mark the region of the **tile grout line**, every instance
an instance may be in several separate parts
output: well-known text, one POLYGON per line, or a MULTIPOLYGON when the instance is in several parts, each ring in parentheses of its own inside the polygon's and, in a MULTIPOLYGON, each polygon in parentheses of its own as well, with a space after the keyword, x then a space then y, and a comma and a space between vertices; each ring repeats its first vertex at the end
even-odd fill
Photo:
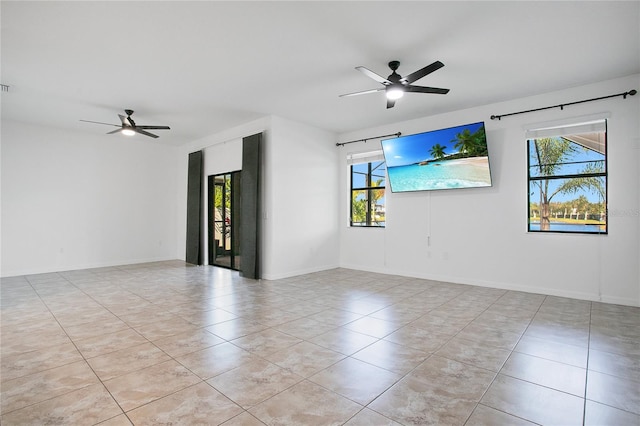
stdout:
MULTIPOLYGON (((59 320, 39 293, 33 286, 28 277, 25 277, 34 292, 52 316, 58 325, 65 334, 80 356, 81 356, 84 363, 92 372, 98 381, 120 409, 122 413, 112 417, 113 418, 126 413, 108 389, 84 356, 62 325, 59 320)), ((44 399, 44 400, 35 402, 8 412, 2 412, 2 416, 48 401, 58 398, 88 387, 92 386, 92 384, 88 384, 88 385, 75 389, 70 390, 67 392, 44 399)), ((17 379, 37 374, 57 368, 63 367, 80 361, 69 362, 69 363, 54 367, 16 378, 17 379)), ((78 287, 66 277, 62 275, 59 276, 76 288, 78 287)), ((99 422, 103 422, 111 418, 102 420, 99 422)), ((80 288, 79 290, 85 293, 80 288)))
MULTIPOLYGON (((484 391, 477 402, 475 407, 481 404, 482 400, 488 391, 500 374, 506 363, 511 357, 520 341, 525 334, 528 329, 544 303, 547 299, 548 296, 545 295, 542 301, 529 321, 527 326, 521 334, 517 341, 514 345, 512 349, 509 350, 509 355, 498 371, 495 375, 491 382, 484 391)), ((520 418, 520 417, 510 413, 505 412, 496 408, 487 406, 488 407, 504 413, 510 415, 520 418)), ((475 409, 470 413, 468 418, 465 421, 465 425, 475 410, 475 409)), ((497 301, 493 303, 489 307, 494 306, 497 301)), ((523 419, 525 420, 534 423, 533 421, 527 419, 523 419)), ((503 294, 506 294, 510 291, 507 291, 503 294)), ((486 312, 489 308, 482 312, 486 312)))
MULTIPOLYGON (((130 417, 112 393, 91 365, 86 357, 78 347, 75 341, 69 336, 67 332, 53 312, 49 307, 44 300, 42 300, 45 305, 50 312, 54 317, 59 326, 60 326, 83 359, 88 368, 93 372, 97 379, 104 389, 109 395, 121 411, 121 414, 111 417, 113 418, 124 415, 131 424, 134 424, 130 417)), ((165 352, 146 337, 140 333, 133 327, 125 321, 120 318, 121 317, 110 310, 110 309, 98 300, 81 288, 67 277, 63 275, 61 275, 63 279, 80 291, 96 303, 101 307, 113 315, 125 324, 126 324, 128 328, 132 330, 143 338, 149 343, 173 359, 170 355, 165 352)), ((105 354, 98 355, 98 356, 107 355, 116 352, 121 349, 116 350, 105 354)), ((127 271, 118 269, 118 270, 131 276, 131 274, 127 271)), ((148 302, 154 304, 150 301, 141 296, 136 294, 136 296, 140 297, 148 302)), ((159 363, 137 370, 139 371, 159 364, 159 363)), ((104 422, 110 419, 103 419, 97 424, 104 422)), ((140 346, 141 345, 135 345, 131 347, 140 346)), ((95 282, 103 281, 100 279, 95 282)), ((150 403, 156 401, 156 400, 148 402, 150 403)), ((117 376, 113 378, 120 377, 121 376, 117 376)), ((138 406, 133 409, 139 408, 138 406)), ((41 296, 38 294, 39 298, 41 296)), ((71 391, 67 393, 74 392, 71 391)), ((127 291, 129 290, 123 289, 127 291)), ((143 404, 142 406, 147 404, 143 404)))
POLYGON ((589 366, 590 352, 591 336, 591 332, 593 309, 593 302, 590 302, 589 307, 589 330, 587 344, 587 356, 585 368, 585 381, 583 403, 583 412, 582 425, 584 426, 586 422, 587 408, 587 395, 589 376, 589 366))
MULTIPOLYGON (((75 341, 71 338, 65 330, 65 333, 76 349, 79 352, 87 366, 89 367, 98 380, 101 385, 121 411, 122 413, 110 418, 114 418, 123 414, 132 425, 134 424, 129 417, 127 413, 108 388, 84 355, 77 346, 75 341)), ((101 303, 93 298, 92 296, 79 287, 74 283, 65 277, 65 279, 71 283, 75 288, 77 288, 86 295, 92 300, 112 314, 117 318, 122 321, 119 316, 116 315, 101 303)), ((110 419, 103 419, 98 424, 106 421, 110 419)), ((130 325, 123 321, 129 328, 133 329, 130 325)), ((65 328, 60 324, 61 328, 65 328)))

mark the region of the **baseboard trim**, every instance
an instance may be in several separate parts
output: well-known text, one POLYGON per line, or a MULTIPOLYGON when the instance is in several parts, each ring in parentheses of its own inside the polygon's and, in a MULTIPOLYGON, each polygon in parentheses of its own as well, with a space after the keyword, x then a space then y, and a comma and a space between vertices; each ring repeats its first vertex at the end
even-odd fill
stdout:
POLYGON ((302 275, 334 269, 339 268, 339 265, 335 264, 336 265, 327 265, 309 268, 302 269, 293 271, 289 271, 280 273, 263 273, 261 278, 265 280, 275 280, 288 278, 296 276, 302 275))
POLYGON ((0 277, 5 278, 18 276, 33 275, 49 273, 54 273, 88 269, 92 269, 110 267, 114 267, 166 261, 181 260, 175 257, 158 257, 156 258, 132 259, 104 262, 99 262, 76 265, 69 265, 50 268, 52 267, 37 267, 21 270, 11 270, 7 271, 3 270, 0 273, 0 277))
POLYGON ((510 283, 479 280, 470 280, 462 277, 448 276, 400 271, 384 268, 370 268, 359 265, 347 264, 341 264, 341 268, 377 273, 393 275, 451 283, 468 285, 513 291, 517 291, 535 294, 541 294, 550 296, 563 297, 581 300, 636 307, 640 307, 640 299, 636 301, 614 296, 601 295, 584 292, 562 290, 546 287, 535 287, 510 283))

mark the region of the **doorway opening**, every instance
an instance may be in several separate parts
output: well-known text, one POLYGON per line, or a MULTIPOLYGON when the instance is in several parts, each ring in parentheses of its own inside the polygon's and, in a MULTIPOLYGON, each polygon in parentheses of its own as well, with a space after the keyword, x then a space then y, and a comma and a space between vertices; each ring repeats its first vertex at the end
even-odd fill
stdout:
POLYGON ((208 250, 209 264, 239 271, 241 262, 240 249, 240 207, 241 171, 208 176, 208 250))

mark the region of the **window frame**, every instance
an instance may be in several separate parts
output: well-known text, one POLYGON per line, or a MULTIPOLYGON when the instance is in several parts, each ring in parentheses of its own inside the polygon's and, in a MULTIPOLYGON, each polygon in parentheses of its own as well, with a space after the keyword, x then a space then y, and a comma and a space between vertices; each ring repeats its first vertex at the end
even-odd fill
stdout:
MULTIPOLYGON (((560 166, 584 163, 604 162, 604 171, 600 172, 572 173, 566 173, 532 176, 531 171, 533 167, 538 167, 541 165, 531 164, 531 144, 539 139, 543 139, 546 136, 526 137, 527 165, 527 232, 534 234, 562 234, 585 235, 607 235, 609 231, 608 210, 608 200, 609 196, 608 185, 609 181, 608 176, 609 167, 608 158, 608 136, 607 119, 600 120, 603 124, 603 129, 597 131, 604 134, 604 145, 603 160, 586 160, 581 162, 571 161, 572 158, 555 164, 560 166), (604 178, 604 198, 602 202, 604 206, 604 224, 599 231, 595 232, 583 230, 552 229, 546 230, 542 230, 540 224, 538 229, 532 229, 532 223, 531 219, 533 218, 531 206, 533 193, 531 189, 532 182, 548 180, 551 181, 559 181, 563 179, 572 179, 579 177, 589 178, 596 177, 604 178)), ((572 143, 579 144, 567 138, 569 136, 582 134, 588 132, 576 130, 577 131, 569 132, 565 131, 559 135, 552 135, 553 138, 565 139, 572 143)), ((577 197, 586 190, 576 191, 577 197)), ((576 124, 575 127, 579 128, 581 124, 576 124)), ((541 216, 540 206, 537 207, 541 216)), ((565 129, 572 129, 570 125, 565 129)))
MULTIPOLYGON (((349 178, 350 182, 349 193, 349 227, 356 228, 386 228, 386 184, 387 180, 386 171, 386 164, 384 159, 364 159, 366 160, 351 163, 349 167, 349 178), (353 216, 354 212, 353 208, 354 192, 366 191, 366 196, 367 204, 366 215, 364 225, 359 222, 354 223, 353 216), (384 207, 385 219, 382 225, 375 220, 375 214, 372 214, 371 201, 373 198, 373 191, 384 190, 384 207), (365 175, 365 186, 354 187, 354 173, 362 173, 360 172, 354 172, 354 166, 367 164, 367 171, 365 175), (381 166, 384 166, 384 186, 372 186, 373 179, 375 170, 381 166), (374 167, 372 166, 377 163, 379 164, 374 167)), ((373 207, 373 213, 375 213, 375 204, 373 207)))

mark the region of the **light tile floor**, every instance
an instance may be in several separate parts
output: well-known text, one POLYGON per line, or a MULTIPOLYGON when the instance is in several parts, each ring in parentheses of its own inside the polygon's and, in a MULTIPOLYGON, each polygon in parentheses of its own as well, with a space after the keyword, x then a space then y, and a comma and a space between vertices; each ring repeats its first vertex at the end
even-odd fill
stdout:
POLYGON ((312 425, 532 425, 640 425, 640 309, 578 300, 341 269, 330 270, 276 281, 256 281, 240 278, 236 272, 212 267, 195 267, 176 261, 16 277, 1 279, 1 424, 6 425, 45 424, 122 425, 137 424, 312 425))

